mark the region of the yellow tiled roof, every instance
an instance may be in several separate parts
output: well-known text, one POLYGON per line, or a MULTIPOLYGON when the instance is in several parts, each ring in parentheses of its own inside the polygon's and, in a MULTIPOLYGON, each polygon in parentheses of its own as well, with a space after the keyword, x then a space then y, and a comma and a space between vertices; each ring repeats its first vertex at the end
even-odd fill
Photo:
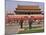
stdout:
POLYGON ((32 10, 30 9, 34 10, 32 9, 38 9, 39 10, 40 9, 39 6, 19 6, 15 9, 18 10, 32 10))

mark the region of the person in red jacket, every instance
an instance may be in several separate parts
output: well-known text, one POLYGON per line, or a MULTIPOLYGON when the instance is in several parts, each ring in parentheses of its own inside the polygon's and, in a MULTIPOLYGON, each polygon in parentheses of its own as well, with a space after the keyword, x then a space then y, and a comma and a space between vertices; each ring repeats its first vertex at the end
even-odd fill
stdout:
POLYGON ((32 27, 32 25, 31 27, 33 20, 31 16, 28 21, 29 25, 29 29, 33 28, 32 27))

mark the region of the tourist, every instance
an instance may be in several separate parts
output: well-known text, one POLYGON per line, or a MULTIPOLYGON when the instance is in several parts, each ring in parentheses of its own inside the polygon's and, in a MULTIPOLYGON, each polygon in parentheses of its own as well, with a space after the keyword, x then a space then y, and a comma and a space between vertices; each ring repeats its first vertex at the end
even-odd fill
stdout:
POLYGON ((31 17, 30 16, 28 23, 29 21, 29 29, 33 28, 31 27, 33 26, 31 26, 33 21, 31 17))
POLYGON ((23 27, 23 19, 21 17, 20 23, 22 29, 23 27))

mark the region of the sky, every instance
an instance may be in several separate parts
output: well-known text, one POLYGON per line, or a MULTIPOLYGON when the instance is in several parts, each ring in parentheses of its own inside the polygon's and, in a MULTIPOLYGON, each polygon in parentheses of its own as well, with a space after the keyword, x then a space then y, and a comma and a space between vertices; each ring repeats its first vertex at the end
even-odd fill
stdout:
POLYGON ((5 0, 5 3, 6 7, 5 5, 6 9, 6 13, 9 12, 14 12, 14 11, 18 4, 19 5, 38 5, 41 9, 43 12, 44 8, 44 3, 42 2, 34 2, 22 1, 10 0, 5 0))

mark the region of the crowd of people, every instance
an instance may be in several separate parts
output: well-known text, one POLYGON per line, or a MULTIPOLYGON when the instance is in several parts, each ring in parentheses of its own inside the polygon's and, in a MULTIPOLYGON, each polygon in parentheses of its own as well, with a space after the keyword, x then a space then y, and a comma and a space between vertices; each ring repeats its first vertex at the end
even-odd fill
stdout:
POLYGON ((29 28, 33 28, 31 26, 34 21, 38 20, 38 24, 40 24, 40 20, 43 20, 43 17, 41 19, 40 18, 37 19, 37 18, 35 19, 33 18, 33 16, 28 17, 26 16, 26 17, 22 17, 17 19, 17 18, 15 18, 13 19, 13 18, 8 18, 8 17, 6 17, 7 19, 6 19, 7 21, 6 21, 6 25, 8 23, 8 24, 16 23, 16 22, 19 23, 21 28, 23 28, 23 23, 24 21, 28 20, 29 28), (39 19, 39 20, 38 20, 39 19))

